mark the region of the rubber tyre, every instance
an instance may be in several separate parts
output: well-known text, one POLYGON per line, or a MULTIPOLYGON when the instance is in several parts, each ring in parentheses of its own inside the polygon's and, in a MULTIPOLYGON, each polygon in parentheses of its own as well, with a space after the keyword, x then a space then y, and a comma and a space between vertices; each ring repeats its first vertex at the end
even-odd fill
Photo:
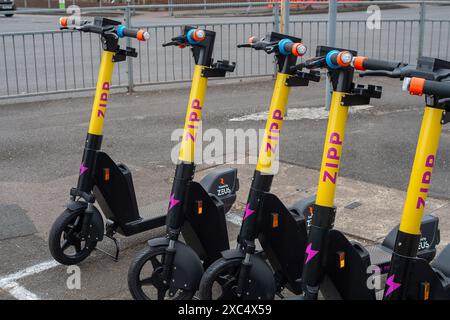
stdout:
POLYGON ((232 267, 238 267, 242 262, 242 258, 238 258, 228 259, 220 258, 208 267, 203 276, 200 283, 198 295, 200 300, 212 300, 212 286, 217 278, 223 271, 232 267))
POLYGON ((12 17, 13 17, 14 14, 5 14, 5 17, 9 17, 7 18, 12 17))
MULTIPOLYGON (((159 247, 153 248, 148 246, 137 254, 130 265, 128 272, 128 283, 129 289, 133 299, 138 300, 151 300, 143 291, 138 284, 140 277, 140 273, 144 265, 149 261, 151 257, 165 254, 166 247, 159 247)), ((192 300, 192 299, 196 291, 186 291, 182 290, 173 300, 192 300)))
POLYGON ((62 233, 67 225, 79 215, 84 214, 84 211, 73 211, 66 209, 55 221, 50 231, 49 236, 49 249, 51 254, 56 261, 64 265, 74 265, 79 263, 86 259, 91 253, 97 245, 97 241, 90 241, 88 249, 83 249, 82 253, 75 257, 66 255, 61 249, 61 237, 62 233))

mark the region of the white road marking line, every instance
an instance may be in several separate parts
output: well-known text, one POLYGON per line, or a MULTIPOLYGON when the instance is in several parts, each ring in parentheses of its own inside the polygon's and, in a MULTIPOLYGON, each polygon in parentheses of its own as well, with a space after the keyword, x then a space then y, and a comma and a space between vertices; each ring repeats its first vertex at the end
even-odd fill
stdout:
POLYGON ((22 300, 39 300, 39 297, 18 284, 17 280, 46 271, 60 265, 59 263, 54 260, 50 260, 24 269, 17 272, 13 274, 0 278, 0 288, 8 292, 17 299, 22 300))
MULTIPOLYGON (((285 118, 286 121, 291 120, 311 119, 314 120, 327 119, 330 111, 327 111, 323 108, 292 108, 288 110, 288 114, 285 118)), ((229 121, 241 122, 254 120, 252 121, 266 120, 268 116, 268 111, 264 111, 230 119, 229 121)), ((349 109, 349 113, 356 113, 359 111, 369 109, 373 107, 372 105, 360 105, 358 106, 353 106, 349 109)))
POLYGON ((227 213, 226 216, 226 220, 231 223, 238 226, 241 226, 242 222, 242 217, 240 215, 233 213, 227 213))
POLYGON ((18 280, 22 278, 42 272, 55 267, 59 265, 59 263, 54 260, 50 260, 27 268, 10 275, 3 278, 0 278, 0 286, 7 282, 10 282, 18 280))
POLYGON ((15 298, 19 300, 40 300, 40 298, 36 295, 18 284, 17 282, 13 281, 12 281, 2 288, 3 289, 7 291, 15 298))

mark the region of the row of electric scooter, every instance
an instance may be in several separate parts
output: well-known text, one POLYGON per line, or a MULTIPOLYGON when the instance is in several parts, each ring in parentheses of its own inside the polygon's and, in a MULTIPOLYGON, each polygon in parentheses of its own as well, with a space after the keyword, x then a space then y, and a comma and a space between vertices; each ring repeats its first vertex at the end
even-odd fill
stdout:
POLYGON ((436 246, 440 241, 437 217, 423 214, 442 126, 450 121, 450 62, 421 56, 415 65, 360 57, 355 50, 318 46, 314 57, 298 63, 297 59, 308 51, 300 38, 273 32, 260 39, 251 36, 248 43, 237 46, 274 54, 278 71, 261 148, 244 212, 236 248, 230 248, 225 216, 235 201, 239 185, 236 168, 215 169, 199 182, 194 181, 194 155, 197 131, 202 114, 208 78, 224 76, 235 69, 235 63, 212 60, 216 32, 186 26, 182 34, 163 46, 190 47, 195 64, 182 141, 168 206, 167 214, 145 220, 137 204, 131 173, 126 165, 114 162, 101 148, 103 127, 108 101, 114 64, 137 55, 135 48, 119 47, 119 39, 127 36, 146 42, 150 35, 144 30, 130 29, 113 20, 97 17, 92 21, 78 21, 68 18, 60 18, 62 28, 100 34, 103 50, 96 92, 77 185, 70 190, 70 200, 65 210, 53 224, 49 237, 49 245, 52 256, 63 265, 77 264, 88 257, 100 241, 107 237, 116 241, 116 252, 111 255, 118 260, 119 250, 114 233, 128 236, 166 225, 166 236, 149 240, 148 246, 135 257, 129 269, 128 285, 134 299, 193 299, 266 300, 283 296, 288 289, 296 299, 314 300, 319 298, 332 299, 450 299, 450 244, 436 257, 436 246), (398 78, 403 81, 403 89, 413 95, 425 96, 426 104, 402 217, 399 225, 395 226, 380 245, 365 246, 347 238, 344 233, 334 228, 336 209, 334 203, 348 111, 351 106, 366 104, 381 97, 382 87, 374 85, 359 85, 354 83, 355 70, 363 71, 359 75, 398 78), (270 190, 274 174, 274 163, 289 94, 291 87, 307 87, 310 81, 319 82, 321 69, 327 71, 333 91, 316 196, 301 200, 288 207, 270 190), (372 274, 370 270, 378 270, 385 281, 384 289, 369 285, 372 274), (261 249, 255 244, 258 239, 261 249))

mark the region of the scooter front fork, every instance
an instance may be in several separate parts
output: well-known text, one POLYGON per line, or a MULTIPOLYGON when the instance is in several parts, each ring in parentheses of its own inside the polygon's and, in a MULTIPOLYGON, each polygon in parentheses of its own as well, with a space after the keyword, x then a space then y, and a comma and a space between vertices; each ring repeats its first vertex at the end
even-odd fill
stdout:
POLYGON ((176 252, 175 245, 178 237, 174 232, 170 237, 169 243, 165 251, 165 254, 163 264, 163 270, 162 274, 163 282, 166 285, 170 285, 170 281, 172 278, 174 265, 174 261, 176 252))
POLYGON ((88 206, 84 213, 83 222, 81 232, 81 236, 82 240, 86 240, 87 237, 90 237, 93 225, 92 224, 92 220, 94 213, 93 204, 88 202, 88 206))
POLYGON ((255 246, 254 242, 252 243, 248 242, 245 249, 246 253, 243 261, 242 262, 239 274, 237 286, 236 290, 236 294, 239 298, 240 297, 244 296, 248 289, 249 281, 250 281, 249 277, 251 268, 252 266, 251 257, 255 252, 255 246))

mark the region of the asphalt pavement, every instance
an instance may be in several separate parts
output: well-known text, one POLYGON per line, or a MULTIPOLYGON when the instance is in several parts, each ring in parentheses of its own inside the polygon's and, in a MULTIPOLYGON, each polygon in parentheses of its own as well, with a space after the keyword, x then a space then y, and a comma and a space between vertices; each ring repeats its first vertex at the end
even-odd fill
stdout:
MULTIPOLYGON (((92 91, 81 95, 69 93, 52 100, 42 97, 28 100, 2 101, 0 111, 0 299, 130 299, 125 278, 130 261, 149 239, 163 234, 163 227, 130 238, 118 237, 121 255, 118 263, 97 251, 81 265, 81 289, 69 289, 66 282, 72 271, 54 262, 49 253, 47 242, 49 229, 67 201, 69 190, 76 182, 92 104, 92 91)), ((388 231, 399 222, 415 150, 424 103, 423 98, 410 96, 401 92, 401 82, 396 79, 355 79, 359 83, 379 84, 383 86, 382 100, 372 100, 369 106, 351 108, 347 127, 336 201, 338 208, 336 227, 366 244, 380 242, 388 231)), ((190 83, 182 83, 139 89, 130 95, 113 89, 105 121, 103 148, 114 160, 125 163, 131 168, 139 206, 154 206, 159 213, 164 213, 175 167, 170 157, 178 141, 171 139, 173 132, 183 126, 190 83)), ((273 191, 287 204, 315 193, 327 118, 324 110, 324 81, 305 88, 292 88, 288 104, 288 116, 284 124, 280 146, 281 168, 274 180, 273 191)), ((263 113, 267 109, 274 83, 270 78, 235 80, 225 79, 209 82, 203 115, 203 133, 214 128, 226 138, 226 130, 248 130, 265 128, 263 113)), ((450 154, 450 129, 444 125, 426 210, 441 218, 441 247, 450 241, 450 221, 448 214, 450 203, 448 161, 450 154)), ((254 166, 246 156, 258 148, 248 144, 245 153, 232 153, 233 159, 245 159, 243 164, 225 164, 238 167, 241 186, 237 201, 227 217, 230 241, 234 245, 254 166)), ((48 30, 54 30, 55 16, 16 15, 13 19, 0 18, 0 32, 48 30)), ((134 17, 134 21, 161 25, 169 23, 188 24, 248 21, 246 17, 222 17, 170 18, 161 13, 148 13, 134 17)), ((418 18, 417 10, 413 8, 384 10, 383 18, 418 18)), ((429 7, 428 18, 448 18, 448 7, 429 7)), ((240 68, 256 68, 260 62, 253 55, 240 57, 240 68)), ((198 165, 197 179, 222 163, 198 165)), ((365 18, 365 12, 340 13, 341 19, 365 18)), ((299 15, 294 19, 323 19, 325 14, 299 15)), ((229 39, 233 42, 255 30, 248 29, 229 39)), ((252 20, 269 23, 272 17, 251 17, 252 20)), ((101 249, 112 250, 112 244, 106 241, 99 245, 101 249)), ((215 51, 227 57, 228 47, 220 47, 215 51)), ((36 76, 43 86, 42 73, 38 68, 36 76)), ((65 86, 62 79, 54 78, 59 86, 65 86)), ((154 69, 143 68, 146 73, 154 75, 154 69)), ((93 82, 96 73, 88 74, 88 80, 93 82)), ((0 73, 5 65, 12 66, 0 60, 0 73)), ((61 69, 63 65, 60 60, 55 70, 61 69)), ((20 61, 19 68, 27 68, 20 61)), ((221 160, 220 151, 215 157, 221 160)), ((134 76, 140 80, 140 72, 134 76)), ((190 68, 186 61, 183 67, 190 68)))

